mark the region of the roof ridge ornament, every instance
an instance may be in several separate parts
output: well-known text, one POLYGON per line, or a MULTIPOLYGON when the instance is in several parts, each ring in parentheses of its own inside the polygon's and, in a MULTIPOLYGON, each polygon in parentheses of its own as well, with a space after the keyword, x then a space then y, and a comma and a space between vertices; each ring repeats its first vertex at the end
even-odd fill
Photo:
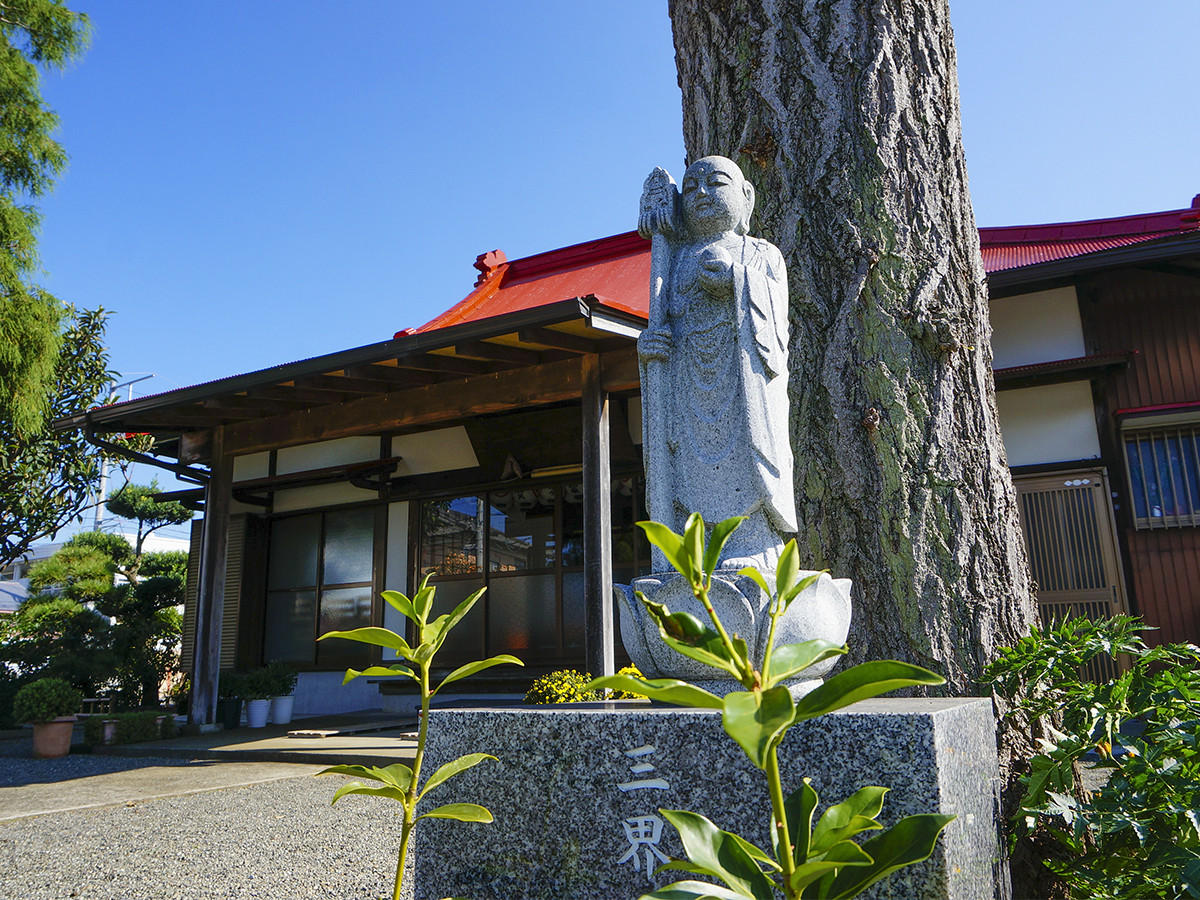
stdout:
POLYGON ((473 265, 481 273, 477 279, 474 286, 478 288, 491 278, 509 262, 503 250, 495 249, 478 255, 473 265))

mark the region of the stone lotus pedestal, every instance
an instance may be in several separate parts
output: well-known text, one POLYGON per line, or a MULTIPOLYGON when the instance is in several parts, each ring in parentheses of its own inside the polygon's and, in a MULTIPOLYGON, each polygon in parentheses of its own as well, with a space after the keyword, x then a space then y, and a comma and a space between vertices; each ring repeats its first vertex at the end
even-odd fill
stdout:
MULTIPOLYGON (((717 671, 670 648, 661 640, 657 624, 634 594, 640 590, 649 600, 666 605, 672 612, 687 611, 709 626, 708 614, 692 594, 688 582, 676 572, 639 577, 630 585, 614 585, 620 615, 621 640, 632 661, 647 678, 680 678, 720 694, 742 688, 731 679, 716 679, 717 671)), ((775 640, 776 646, 821 638, 837 644, 845 644, 851 619, 850 579, 834 579, 824 573, 795 599, 778 623, 775 640)), ((747 643, 751 658, 760 669, 771 623, 767 611, 769 598, 751 578, 739 575, 735 569, 718 569, 713 575, 710 600, 728 633, 740 635, 747 643)), ((823 678, 838 662, 836 657, 813 666, 787 685, 797 698, 820 684, 823 678)), ((817 573, 804 570, 802 578, 817 573)))
MULTIPOLYGON (((411 855, 415 888, 408 900, 432 900, 459 896, 482 900, 630 900, 687 873, 652 874, 663 858, 683 853, 676 834, 657 812, 661 808, 694 810, 766 848, 770 809, 764 779, 723 731, 718 712, 653 707, 632 701, 567 707, 435 710, 431 713, 426 773, 465 752, 486 752, 496 756, 435 789, 426 803, 478 802, 492 810, 496 821, 486 825, 425 819, 416 830, 411 855)), ((899 871, 863 896, 909 900, 979 900, 1002 895, 995 813, 998 782, 993 719, 990 699, 875 699, 793 727, 779 752, 785 790, 792 790, 808 775, 821 797, 821 810, 867 785, 890 786, 880 818, 886 827, 905 815, 930 812, 955 814, 927 862, 899 871)))

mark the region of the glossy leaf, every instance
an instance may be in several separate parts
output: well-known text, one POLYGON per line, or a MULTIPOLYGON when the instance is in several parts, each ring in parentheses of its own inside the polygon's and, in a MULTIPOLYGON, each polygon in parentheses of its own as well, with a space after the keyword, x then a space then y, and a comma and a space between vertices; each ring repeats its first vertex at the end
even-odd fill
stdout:
POLYGON ((776 646, 771 653, 769 675, 765 687, 772 687, 783 681, 795 676, 812 666, 831 657, 846 654, 847 647, 820 639, 816 639, 799 643, 776 646))
POLYGON ((860 701, 903 687, 923 685, 928 686, 944 684, 944 679, 935 673, 920 667, 893 660, 882 660, 863 663, 834 676, 796 702, 796 721, 813 718, 860 701))
POLYGON ((722 708, 722 698, 698 687, 677 679, 645 679, 637 676, 617 674, 596 679, 583 686, 585 691, 608 689, 640 694, 654 700, 685 707, 717 709, 722 708))
POLYGON ((333 638, 340 638, 392 649, 405 658, 411 659, 413 651, 404 638, 389 629, 373 626, 369 626, 346 631, 333 631, 327 632, 318 637, 318 641, 333 638))
POLYGON ((794 706, 790 693, 786 687, 776 687, 763 691, 737 691, 726 695, 723 701, 723 725, 726 732, 740 745, 754 765, 760 769, 766 769, 770 749, 777 744, 794 719, 794 706))
POLYGON ((433 572, 425 574, 417 591, 414 596, 412 603, 418 622, 426 622, 432 607, 436 588, 428 584, 433 572))
POLYGON ((729 651, 721 637, 715 630, 706 627, 694 616, 686 612, 671 613, 664 605, 644 600, 644 605, 659 626, 660 638, 670 647, 683 655, 731 674, 735 678, 740 678, 740 672, 735 662, 730 658, 729 651))
POLYGON ((689 861, 711 877, 719 878, 731 889, 755 900, 774 900, 773 884, 743 847, 744 841, 737 840, 734 835, 719 829, 708 819, 694 812, 662 809, 662 814, 677 830, 689 861))
POLYGON ((785 798, 784 803, 785 816, 790 837, 794 845, 793 859, 797 864, 805 862, 808 857, 814 811, 819 802, 819 796, 811 784, 811 779, 806 777, 798 788, 785 798))
POLYGON ((360 782, 352 782, 338 788, 331 801, 331 805, 335 804, 338 800, 347 795, 358 794, 382 797, 405 803, 408 798, 405 793, 392 786, 384 785, 378 787, 365 785, 360 782))
POLYGON ((898 869, 930 857, 940 833, 955 817, 951 815, 921 814, 904 818, 891 828, 863 843, 861 847, 873 860, 870 866, 844 868, 832 881, 828 895, 831 900, 854 897, 872 884, 898 869))
POLYGON ((488 823, 493 821, 492 813, 483 806, 472 803, 451 803, 436 808, 416 818, 431 818, 450 819, 465 822, 488 823))
POLYGON ((722 550, 732 533, 747 518, 743 516, 736 516, 724 520, 714 525, 703 555, 703 570, 706 575, 711 575, 719 564, 722 550))
POLYGON ((864 831, 877 830, 883 827, 875 819, 882 807, 887 788, 875 786, 867 786, 857 791, 843 802, 829 807, 823 814, 813 830, 810 854, 815 855, 823 853, 836 844, 864 831))
POLYGON ((690 561, 684 549, 683 538, 664 525, 651 521, 636 523, 642 528, 651 544, 659 548, 663 553, 668 562, 691 582, 693 577, 690 561))
POLYGON ((439 767, 427 780, 417 799, 423 797, 436 787, 450 778, 477 765, 485 759, 496 759, 496 757, 485 753, 472 753, 460 757, 439 767))
POLYGON ((781 601, 795 586, 799 580, 799 553, 795 539, 791 539, 784 546, 777 563, 776 572, 776 589, 781 601))
POLYGON ((751 578, 761 589, 766 595, 770 596, 772 592, 771 589, 763 575, 755 567, 745 567, 737 571, 739 575, 751 578))
POLYGON ((687 554, 692 583, 700 580, 704 557, 704 534, 705 530, 703 518, 697 513, 692 513, 686 521, 683 539, 683 551, 687 554))
POLYGON ((639 897, 639 900, 754 900, 753 895, 733 891, 724 887, 703 882, 689 880, 674 883, 639 897))
POLYGON ((810 884, 847 866, 867 866, 873 863, 873 858, 852 841, 847 840, 834 845, 819 859, 797 865, 789 882, 794 891, 801 892, 810 884))
POLYGON ((488 668, 503 664, 514 664, 520 666, 524 665, 522 661, 516 657, 508 654, 501 654, 496 656, 466 664, 450 672, 432 692, 431 696, 446 685, 468 677, 488 668))
POLYGON ((405 595, 397 591, 383 591, 381 595, 384 600, 403 615, 410 620, 416 622, 417 619, 412 600, 405 595))
POLYGON ((407 791, 412 783, 413 773, 410 767, 402 763, 396 763, 385 767, 369 767, 358 765, 336 765, 322 770, 316 775, 339 774, 346 775, 351 777, 364 778, 385 784, 401 791, 407 791))
POLYGON ((375 677, 394 676, 406 676, 415 680, 419 680, 417 675, 408 667, 399 664, 390 666, 371 666, 361 671, 352 668, 348 668, 343 680, 344 685, 355 678, 363 676, 375 677))

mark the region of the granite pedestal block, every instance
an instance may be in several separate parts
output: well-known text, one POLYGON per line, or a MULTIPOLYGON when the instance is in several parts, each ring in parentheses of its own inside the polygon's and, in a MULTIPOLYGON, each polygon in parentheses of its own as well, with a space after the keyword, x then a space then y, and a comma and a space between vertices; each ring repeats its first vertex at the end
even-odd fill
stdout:
MULTIPOLYGON (((677 835, 659 816, 659 808, 693 810, 767 848, 769 807, 764 779, 722 729, 719 713, 630 703, 561 707, 435 710, 431 714, 425 773, 466 752, 486 752, 497 756, 435 789, 424 808, 448 802, 478 802, 492 810, 496 822, 485 825, 426 819, 417 828, 414 847, 415 900, 461 897, 485 900, 628 900, 687 874, 653 871, 667 857, 683 854, 677 835)), ((786 792, 808 775, 822 799, 820 811, 866 785, 890 786, 880 819, 887 825, 908 814, 935 812, 956 814, 929 861, 894 874, 864 896, 910 900, 972 900, 996 897, 1000 870, 995 815, 998 781, 993 718, 989 699, 874 699, 793 728, 779 751, 786 792)))

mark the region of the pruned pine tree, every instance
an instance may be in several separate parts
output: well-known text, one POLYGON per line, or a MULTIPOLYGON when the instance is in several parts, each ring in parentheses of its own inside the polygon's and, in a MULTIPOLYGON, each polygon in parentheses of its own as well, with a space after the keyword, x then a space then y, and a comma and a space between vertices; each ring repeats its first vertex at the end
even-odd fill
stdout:
MULTIPOLYGON (((736 160, 759 193, 751 231, 777 244, 788 263, 791 298, 791 436, 795 454, 799 539, 812 565, 855 580, 851 659, 898 658, 943 673, 951 695, 988 694, 980 675, 997 647, 1014 643, 1036 621, 1036 605, 996 408, 985 280, 969 193, 961 135, 955 52, 947 0, 670 0, 688 158, 720 153, 736 160)), ((1006 732, 1001 741, 1001 765, 1008 767, 1023 745, 1024 735, 1006 732)))

